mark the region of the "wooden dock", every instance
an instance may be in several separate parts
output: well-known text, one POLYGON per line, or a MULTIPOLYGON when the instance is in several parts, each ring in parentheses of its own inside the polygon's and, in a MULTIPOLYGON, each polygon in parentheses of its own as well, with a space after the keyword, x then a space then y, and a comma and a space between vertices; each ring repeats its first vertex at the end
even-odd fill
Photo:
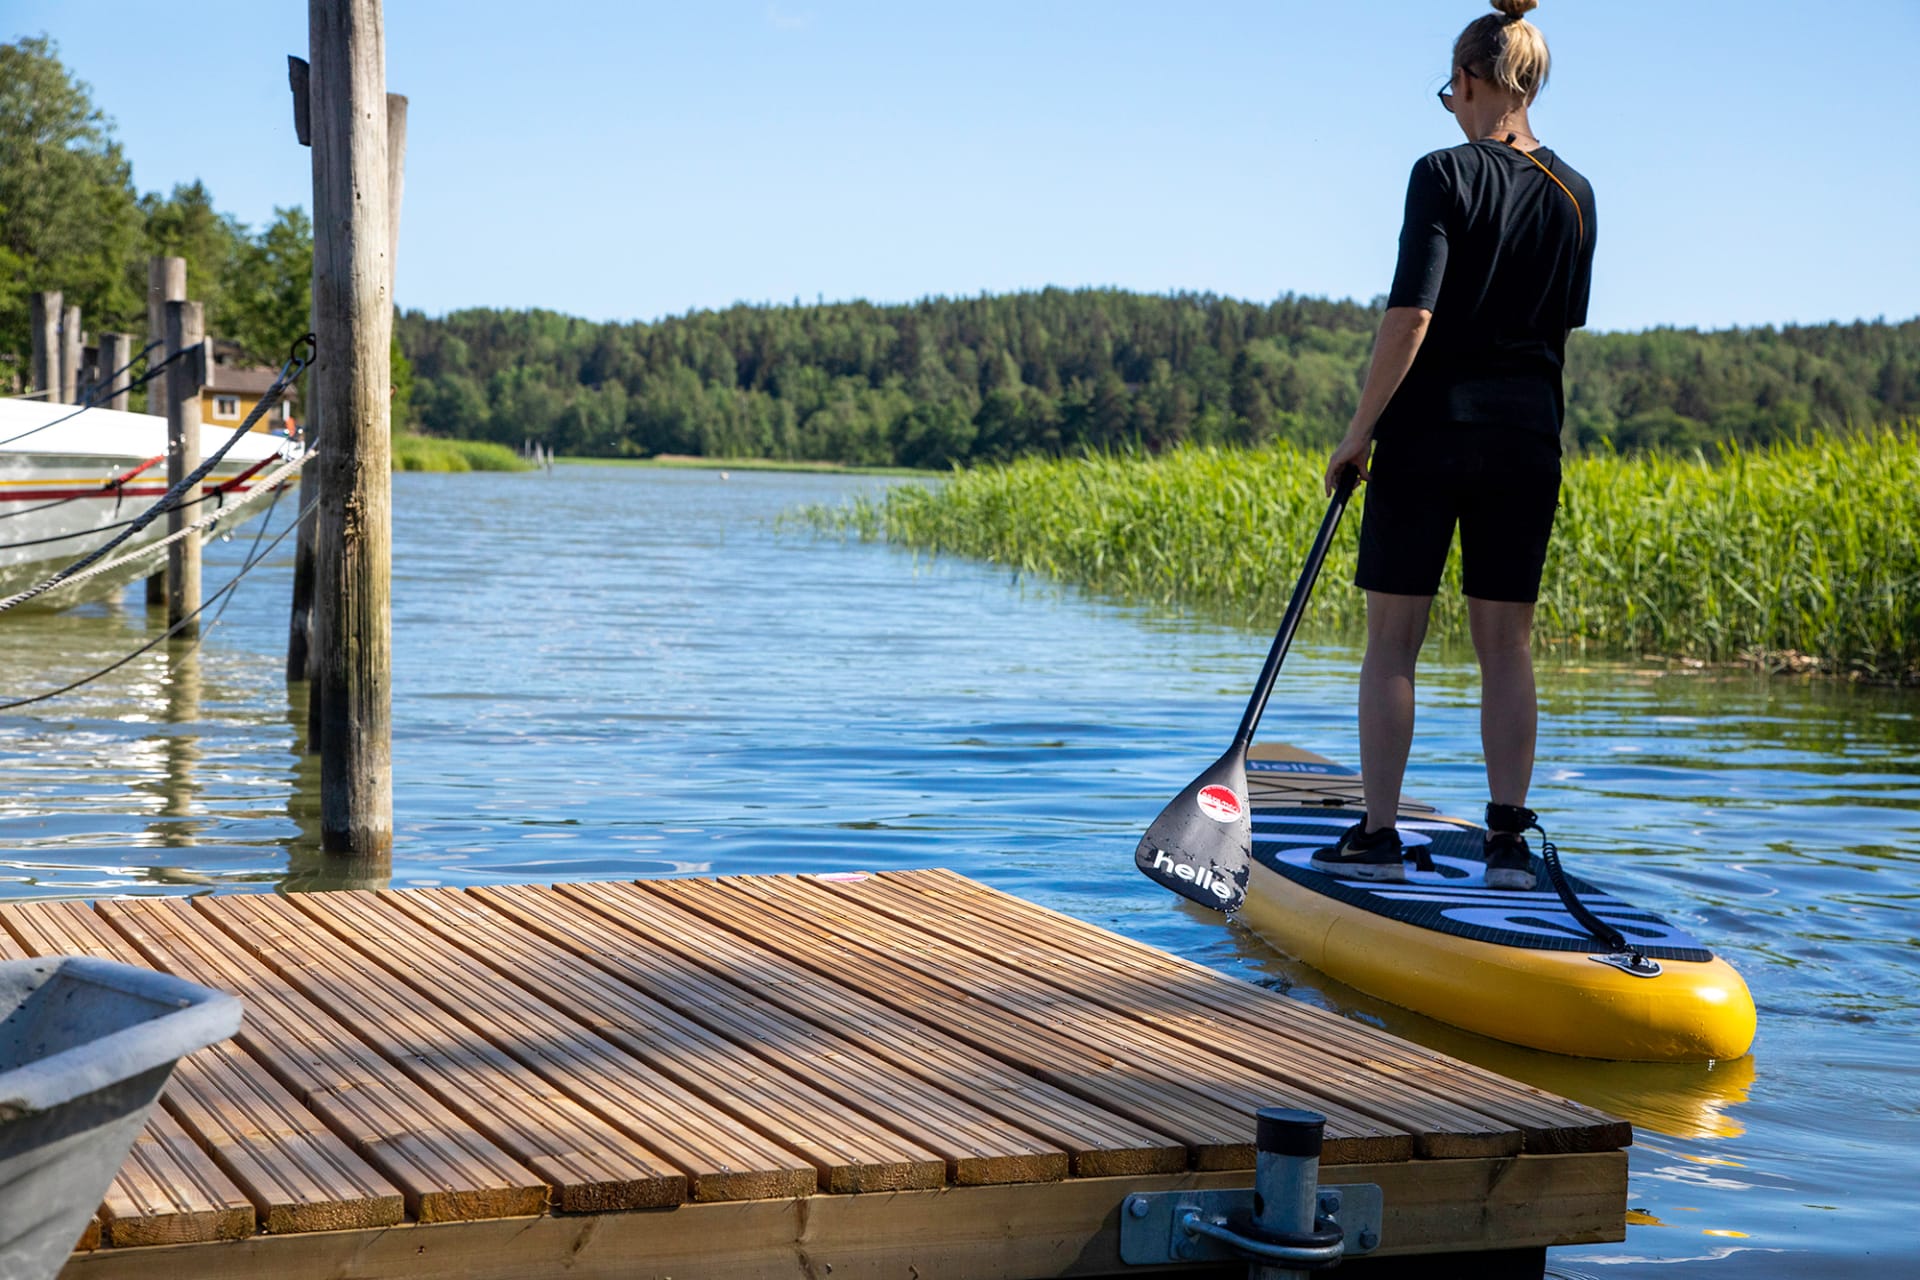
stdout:
POLYGON ((237 1038, 181 1062, 66 1278, 275 1276, 485 1280, 521 1276, 1039 1276, 1119 1273, 1118 1208, 1129 1191, 1250 1185, 1254 1110, 1284 1104, 1326 1114, 1325 1181, 1380 1183, 1387 1208, 1380 1255, 1521 1249, 1623 1238, 1628 1124, 942 871, 843 877, 763 876, 619 883, 21 904, 0 908, 0 956, 81 952, 155 967, 240 995, 248 1020, 237 1038))

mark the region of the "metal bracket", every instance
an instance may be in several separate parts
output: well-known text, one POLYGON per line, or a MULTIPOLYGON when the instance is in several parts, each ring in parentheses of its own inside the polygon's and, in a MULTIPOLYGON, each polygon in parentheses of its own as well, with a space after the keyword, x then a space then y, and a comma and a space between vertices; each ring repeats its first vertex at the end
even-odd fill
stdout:
MULTIPOLYGON (((1193 1214, 1200 1223, 1221 1227, 1237 1216, 1243 1220, 1255 1210, 1253 1188, 1200 1191, 1179 1191, 1131 1194, 1122 1202, 1120 1218, 1120 1253, 1123 1262, 1132 1265, 1246 1260, 1246 1255, 1211 1235, 1193 1230, 1187 1219, 1193 1214)), ((1384 1194, 1377 1184, 1320 1185, 1317 1191, 1317 1217, 1339 1227, 1344 1235, 1339 1256, 1361 1256, 1379 1247, 1384 1213, 1384 1194)))
POLYGON ((1651 978, 1659 976, 1662 972, 1662 968, 1658 961, 1650 959, 1632 951, 1605 955, 1589 955, 1589 960, 1615 968, 1632 976, 1642 978, 1651 978))

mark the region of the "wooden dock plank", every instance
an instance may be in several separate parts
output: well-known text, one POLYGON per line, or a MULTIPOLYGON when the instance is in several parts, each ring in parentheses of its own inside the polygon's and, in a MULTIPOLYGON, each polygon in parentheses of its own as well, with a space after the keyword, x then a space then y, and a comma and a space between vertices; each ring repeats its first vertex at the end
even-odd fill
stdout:
MULTIPOLYGON (((999 1062, 928 1026, 725 933, 715 933, 706 922, 662 907, 669 915, 649 918, 649 935, 672 950, 677 968, 697 964, 721 980, 748 975, 756 998, 839 1037, 855 1038, 890 1070, 914 1077, 903 1088, 982 1102, 995 1115, 1042 1142, 1070 1153, 1074 1176, 1171 1171, 1186 1166, 1186 1148, 1175 1139, 1091 1105, 999 1062)), ((571 947, 574 963, 583 957, 602 963, 622 947, 621 934, 555 890, 557 916, 546 924, 560 945, 571 947)), ((531 915, 535 901, 523 898, 516 906, 531 915)), ((490 894, 497 901, 506 902, 505 894, 490 894)), ((492 891, 476 891, 485 901, 492 891)))
POLYGON ((419 1085, 552 1186, 554 1205, 562 1210, 582 1212, 675 1205, 686 1199, 686 1175, 497 1049, 466 1025, 410 990, 399 990, 306 916, 256 894, 193 898, 196 910, 274 970, 277 976, 337 1019, 358 1028, 364 1038, 419 1085))
MULTIPOLYGON (((570 1280, 629 1280, 638 1275, 725 1280, 876 1280, 914 1276, 959 1276, 990 1280, 1121 1275, 1131 1270, 1119 1258, 1117 1223, 1128 1193, 1245 1187, 1250 1174, 1240 1171, 939 1189, 892 1194, 683 1205, 672 1212, 416 1226, 279 1239, 264 1236, 224 1245, 75 1255, 60 1280, 259 1280, 402 1280, 511 1280, 563 1274, 570 1280)), ((1449 1264, 1448 1253, 1621 1241, 1627 1174, 1625 1152, 1345 1165, 1331 1181, 1376 1182, 1383 1190, 1385 1213, 1379 1257, 1429 1254, 1431 1275, 1466 1274, 1449 1264)))
MULTIPOLYGON (((1043 1020, 1031 1019, 898 961, 897 939, 844 939, 828 934, 818 925, 730 892, 722 881, 702 882, 703 892, 686 894, 683 882, 661 881, 644 885, 568 885, 558 890, 591 906, 617 927, 652 902, 673 905, 741 937, 754 936, 755 945, 856 990, 1024 1072, 1102 1108, 1173 1136, 1189 1148, 1189 1162, 1200 1168, 1246 1167, 1252 1163, 1251 1112, 1239 1100, 1223 1099, 1130 1056, 1094 1046, 1043 1020)), ((1339 1154, 1352 1150, 1356 1136, 1337 1129, 1328 1145, 1339 1154)), ((1404 1158, 1411 1150, 1411 1138, 1401 1135, 1397 1148, 1388 1147, 1389 1158, 1404 1158)), ((1357 1140, 1372 1142, 1371 1132, 1357 1140)))
POLYGON ((433 1098, 360 1040, 355 1030, 283 985, 271 969, 207 924, 187 903, 172 898, 99 903, 97 910, 153 964, 187 979, 234 993, 246 1002, 246 1021, 236 1040, 263 1068, 298 1097, 338 1135, 401 1190, 411 1216, 425 1222, 533 1215, 545 1209, 547 1183, 433 1098))
POLYGON ((912 923, 987 960, 1019 971, 1124 1017, 1142 1021, 1195 1047, 1258 1070, 1267 1069, 1290 1080, 1314 1081, 1360 1112, 1414 1133, 1419 1157, 1434 1158, 1510 1155, 1521 1151, 1524 1137, 1516 1124, 1458 1105, 1423 1088, 1396 1088, 1392 1076, 1360 1067, 1315 1043, 1274 1034, 1273 1024, 1283 1025, 1294 1017, 1292 1003, 1266 1006, 1269 1025, 1212 1019, 1195 1013, 1189 1003, 1101 964, 1123 941, 1113 934, 1057 935, 1045 946, 999 921, 986 922, 881 876, 858 881, 780 880, 803 911, 817 895, 835 895, 906 925, 912 923))
POLYGON ((215 1165, 164 1107, 156 1107, 107 1193, 101 1212, 105 1241, 115 1247, 146 1246, 244 1238, 255 1231, 256 1207, 215 1165))
MULTIPOLYGON (((400 1193, 345 1145, 282 1086, 261 1071, 230 1039, 179 1060, 161 1102, 209 1157, 254 1205, 261 1229, 274 1232, 338 1230, 386 1225, 400 1221, 404 1206, 400 1193)), ((99 916, 79 903, 18 903, 0 912, 5 927, 30 950, 40 954, 85 954, 145 966, 140 954, 99 916)))
POLYGON ((251 1005, 244 1033, 185 1062, 67 1272, 69 1280, 162 1274, 193 1280, 272 1274, 275 1280, 490 1280, 563 1271, 577 1280, 642 1272, 706 1277, 1099 1274, 1116 1270, 1120 1203, 1133 1191, 1246 1184, 1255 1107, 1290 1102, 1328 1115, 1327 1181, 1377 1181, 1387 1190, 1386 1254, 1536 1248, 1622 1236, 1626 1154, 1618 1149, 1534 1154, 1534 1139, 1597 1145, 1631 1135, 1617 1121, 944 872, 906 872, 859 878, 786 876, 493 888, 0 907, 0 955, 77 950, 157 967, 240 993, 251 1005), (380 1174, 404 1172, 408 1208, 482 1181, 455 1168, 478 1151, 474 1164, 568 1216, 485 1216, 525 1201, 468 1203, 460 1219, 396 1223, 398 1195, 380 1174), (319 1139, 387 1191, 382 1224, 336 1229, 338 1216, 302 1215, 301 1183, 330 1169, 319 1139))
POLYGON ((1627 1121, 1355 1022, 1337 1014, 1237 980, 1192 961, 1128 939, 942 869, 886 873, 880 878, 892 885, 905 886, 931 900, 964 907, 970 917, 1029 938, 1042 946, 1083 950, 1095 965, 1124 977, 1132 987, 1151 988, 1179 1001, 1192 1012, 1181 1020, 1238 1022, 1322 1047, 1407 1089, 1447 1098, 1519 1126, 1531 1153, 1557 1153, 1612 1150, 1632 1144, 1632 1127, 1627 1121))
POLYGON ((939 1187, 946 1182, 946 1161, 928 1148, 878 1124, 792 1073, 783 1055, 729 1041, 639 988, 658 984, 664 976, 615 951, 600 951, 596 965, 582 963, 581 956, 459 890, 437 889, 390 894, 394 904, 448 943, 493 961, 505 978, 536 992, 586 1026, 775 1141, 807 1157, 818 1169, 818 1188, 831 1194, 939 1187), (557 982, 549 975, 567 973, 566 982, 557 982), (630 974, 640 986, 619 980, 630 974))
MULTIPOLYGON (((498 969, 424 931, 415 919, 394 909, 391 899, 364 892, 301 895, 287 900, 404 983, 485 1037, 488 1042, 687 1174, 690 1197, 700 1201, 810 1194, 818 1184, 816 1168, 637 1060, 526 989, 504 980, 498 969)), ((563 971, 546 975, 555 986, 565 986, 570 977, 563 971)))
MULTIPOLYGON (((1074 1176, 1164 1172, 1186 1167, 1186 1149, 1177 1139, 1094 1105, 1014 1069, 931 1026, 791 962, 731 932, 716 932, 709 922, 662 903, 637 907, 625 917, 675 952, 681 965, 700 965, 716 977, 740 982, 743 974, 761 1001, 778 1007, 825 1031, 857 1039, 891 1068, 921 1081, 918 1088, 986 1102, 994 1114, 1049 1144, 1072 1154, 1074 1176)), ((602 955, 619 946, 619 935, 570 900, 563 918, 554 920, 555 936, 572 939, 579 957, 602 955)))
POLYGON ((1198 1045, 1173 1043, 1156 1029, 1016 970, 981 958, 915 923, 896 921, 830 895, 792 899, 793 877, 722 878, 711 883, 711 893, 687 894, 684 881, 655 881, 632 887, 640 892, 681 898, 692 909, 712 915, 724 898, 751 899, 762 911, 782 910, 793 923, 890 949, 894 964, 913 966, 929 976, 969 991, 974 998, 1038 1026, 1050 1027, 1082 1045, 1113 1057, 1140 1063, 1167 1086, 1191 1087, 1249 1117, 1264 1105, 1306 1106, 1327 1117, 1328 1162, 1409 1158, 1415 1153, 1415 1138, 1408 1126, 1364 1113, 1314 1078, 1283 1077, 1268 1070, 1252 1071, 1198 1045))
MULTIPOLYGON (((1067 1152, 1040 1140, 959 1095, 918 1084, 855 1040, 823 1029, 759 998, 760 975, 740 974, 731 982, 687 963, 688 958, 645 930, 629 930, 620 941, 621 950, 660 974, 669 974, 681 999, 693 1005, 689 1015, 740 1042, 776 1045, 796 1062, 806 1063, 814 1085, 877 1123, 911 1137, 943 1156, 952 1179, 959 1184, 1052 1180, 1068 1175, 1067 1152)), ((523 887, 475 889, 475 897, 557 941, 585 927, 590 919, 559 892, 523 887)))

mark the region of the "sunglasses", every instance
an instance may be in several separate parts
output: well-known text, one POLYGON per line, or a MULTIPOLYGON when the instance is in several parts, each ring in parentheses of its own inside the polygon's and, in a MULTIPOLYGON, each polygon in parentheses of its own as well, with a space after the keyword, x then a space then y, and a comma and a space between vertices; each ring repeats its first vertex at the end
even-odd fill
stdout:
MULTIPOLYGON (((1450 114, 1454 113, 1452 79, 1451 75, 1447 86, 1439 90, 1436 95, 1440 103, 1450 114)), ((1471 78, 1475 75, 1467 67, 1455 68, 1459 74, 1471 78)))

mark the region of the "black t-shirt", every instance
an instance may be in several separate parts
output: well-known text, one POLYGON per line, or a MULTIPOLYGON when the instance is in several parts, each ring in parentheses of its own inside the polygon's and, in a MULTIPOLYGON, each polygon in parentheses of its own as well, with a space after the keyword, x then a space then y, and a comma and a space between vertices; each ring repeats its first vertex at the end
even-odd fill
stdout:
POLYGON ((1597 216, 1591 187, 1583 177, 1544 147, 1527 154, 1503 142, 1482 140, 1431 153, 1415 163, 1409 183, 1398 265, 1387 305, 1431 309, 1433 318, 1410 370, 1376 426, 1377 439, 1435 429, 1454 422, 1502 424, 1558 435, 1564 415, 1563 364, 1567 332, 1586 323, 1597 216))

